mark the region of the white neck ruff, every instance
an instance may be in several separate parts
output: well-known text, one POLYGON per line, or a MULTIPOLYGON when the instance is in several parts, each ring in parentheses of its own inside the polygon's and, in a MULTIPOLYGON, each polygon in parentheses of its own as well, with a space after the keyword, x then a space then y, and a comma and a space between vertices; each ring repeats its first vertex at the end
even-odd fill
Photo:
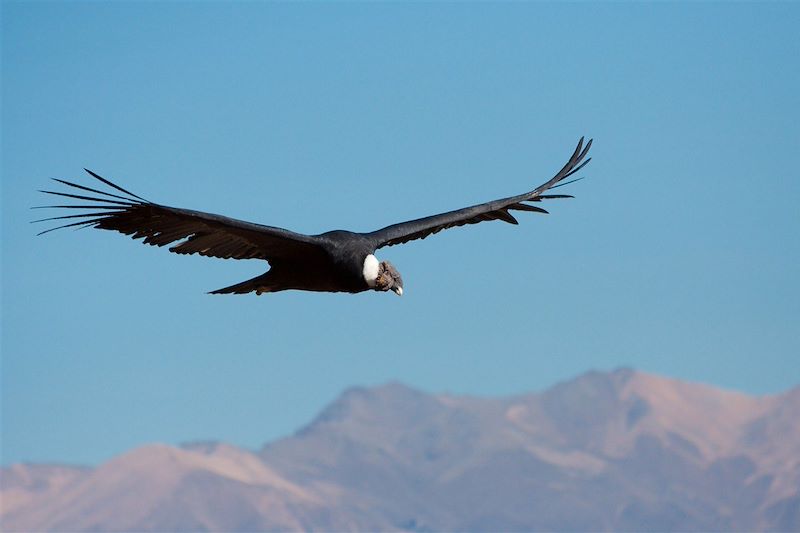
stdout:
POLYGON ((372 253, 366 256, 364 261, 362 273, 365 280, 370 287, 375 287, 379 271, 379 261, 372 253))

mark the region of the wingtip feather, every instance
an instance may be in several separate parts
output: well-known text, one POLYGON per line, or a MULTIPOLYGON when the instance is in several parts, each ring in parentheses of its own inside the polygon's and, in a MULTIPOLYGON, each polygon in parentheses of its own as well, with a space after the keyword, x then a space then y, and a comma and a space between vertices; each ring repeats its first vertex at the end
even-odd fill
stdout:
POLYGON ((149 201, 125 189, 102 177, 96 173, 86 168, 83 168, 86 172, 96 179, 117 190, 133 197, 144 202, 149 202, 149 201))

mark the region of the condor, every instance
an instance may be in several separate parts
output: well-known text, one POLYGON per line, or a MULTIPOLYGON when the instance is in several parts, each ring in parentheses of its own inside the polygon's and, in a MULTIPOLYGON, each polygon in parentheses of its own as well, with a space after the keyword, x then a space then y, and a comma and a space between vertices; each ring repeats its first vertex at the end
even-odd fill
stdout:
POLYGON ((214 214, 162 205, 145 200, 87 169, 88 174, 116 192, 109 192, 59 179, 53 180, 79 191, 70 192, 44 191, 39 192, 95 203, 88 205, 65 205, 41 206, 36 208, 80 209, 81 213, 45 218, 34 222, 71 219, 77 220, 44 231, 40 234, 67 227, 92 227, 120 232, 151 245, 161 246, 176 243, 168 249, 177 254, 193 254, 226 259, 259 259, 267 261, 271 267, 267 272, 252 279, 210 292, 214 294, 268 293, 292 289, 312 291, 357 293, 370 290, 403 294, 403 280, 394 266, 387 261, 379 261, 375 255, 377 249, 421 239, 449 228, 493 220, 519 224, 510 211, 548 212, 535 204, 545 200, 573 197, 561 194, 544 194, 549 190, 567 184, 564 180, 577 172, 590 161, 586 156, 592 143, 581 138, 569 161, 555 176, 530 192, 436 215, 391 225, 368 234, 337 230, 315 235, 304 235, 280 228, 242 221, 214 214), (82 190, 100 197, 76 193, 82 190))

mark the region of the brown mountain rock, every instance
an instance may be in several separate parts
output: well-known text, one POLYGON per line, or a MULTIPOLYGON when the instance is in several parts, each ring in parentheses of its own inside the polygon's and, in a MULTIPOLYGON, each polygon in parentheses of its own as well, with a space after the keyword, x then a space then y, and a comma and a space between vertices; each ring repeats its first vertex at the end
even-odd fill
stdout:
POLYGON ((758 397, 623 369, 612 372, 591 372, 543 392, 506 398, 481 398, 428 394, 394 383, 378 387, 348 389, 305 428, 254 453, 225 444, 196 444, 179 448, 157 444, 139 448, 92 469, 39 465, 16 465, 2 469, 2 531, 112 531, 407 530, 468 531, 575 530, 697 531, 800 530, 800 388, 776 396, 758 397))

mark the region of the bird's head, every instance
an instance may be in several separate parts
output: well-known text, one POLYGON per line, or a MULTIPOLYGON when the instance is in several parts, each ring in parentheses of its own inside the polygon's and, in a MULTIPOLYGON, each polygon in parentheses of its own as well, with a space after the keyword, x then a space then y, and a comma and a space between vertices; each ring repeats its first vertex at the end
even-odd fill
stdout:
POLYGON ((375 281, 375 290, 383 291, 387 291, 391 290, 402 297, 403 291, 403 283, 401 275, 393 265, 387 261, 384 261, 379 264, 378 275, 375 281))
POLYGON ((373 290, 384 292, 391 290, 399 295, 403 295, 403 283, 401 275, 393 265, 387 261, 380 262, 373 254, 368 254, 365 258, 363 266, 363 277, 369 287, 373 290))

